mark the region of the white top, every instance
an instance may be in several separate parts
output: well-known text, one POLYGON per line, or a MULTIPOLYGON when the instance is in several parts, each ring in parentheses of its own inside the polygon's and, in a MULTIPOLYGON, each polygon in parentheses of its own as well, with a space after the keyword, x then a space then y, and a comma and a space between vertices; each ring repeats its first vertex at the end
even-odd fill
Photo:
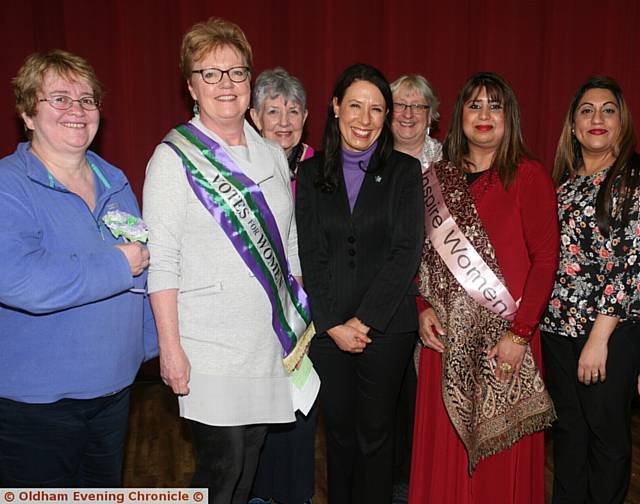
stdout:
MULTIPOLYGON (((150 293, 170 289, 178 289, 178 314, 181 343, 191 363, 190 393, 180 398, 180 415, 210 425, 223 426, 289 422, 295 420, 289 379, 282 363, 282 348, 272 327, 270 302, 261 285, 245 264, 220 226, 197 198, 188 184, 181 160, 169 146, 160 143, 148 164, 143 195, 144 219, 149 228, 149 248, 151 256, 148 287, 150 293)), ((246 175, 259 185, 277 223, 293 275, 300 276, 296 231, 288 165, 282 149, 260 137, 246 121, 244 127, 248 149, 241 155, 204 126, 197 117, 190 122, 221 145, 246 175)))

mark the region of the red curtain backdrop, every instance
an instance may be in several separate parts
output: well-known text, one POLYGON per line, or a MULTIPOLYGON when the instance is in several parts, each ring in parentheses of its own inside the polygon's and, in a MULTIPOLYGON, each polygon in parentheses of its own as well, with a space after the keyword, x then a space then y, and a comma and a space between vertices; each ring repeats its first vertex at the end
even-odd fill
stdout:
POLYGON ((243 28, 254 49, 254 77, 263 69, 282 66, 301 79, 308 92, 307 141, 318 148, 333 84, 340 71, 353 62, 367 62, 380 67, 390 81, 403 73, 421 73, 429 79, 441 99, 441 121, 436 137, 443 139, 457 93, 470 73, 482 70, 496 71, 512 83, 521 104, 525 138, 530 148, 548 167, 552 162, 562 120, 575 89, 590 74, 608 74, 619 80, 640 129, 640 3, 636 0, 482 0, 377 0, 359 1, 337 0, 268 0, 252 1, 172 0, 10 0, 0 5, 0 111, 0 157, 11 153, 23 137, 21 122, 16 118, 10 82, 27 55, 37 50, 63 48, 87 58, 106 87, 100 130, 92 148, 127 173, 136 192, 140 196, 146 163, 154 148, 170 128, 190 117, 191 102, 177 65, 182 34, 195 23, 216 15, 232 20, 243 28))

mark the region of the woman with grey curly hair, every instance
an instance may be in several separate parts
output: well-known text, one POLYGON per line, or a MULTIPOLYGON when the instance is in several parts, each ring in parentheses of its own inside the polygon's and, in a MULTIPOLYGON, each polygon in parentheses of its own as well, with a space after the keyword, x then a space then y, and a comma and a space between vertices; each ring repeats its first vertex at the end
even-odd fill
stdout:
MULTIPOLYGON (((315 456, 315 429, 317 408, 313 407, 307 416, 297 411, 295 423, 270 425, 262 450, 252 492, 254 498, 250 500, 250 504, 259 504, 271 502, 270 498, 282 504, 297 504, 310 502, 314 492, 315 456)), ((252 95, 253 103, 251 110, 251 117, 263 137, 276 143, 284 149, 289 163, 292 187, 295 195, 295 178, 300 162, 313 156, 315 150, 301 142, 304 124, 307 118, 306 93, 300 81, 282 68, 263 71, 256 80, 252 95)))
MULTIPOLYGON (((430 164, 442 160, 442 144, 430 136, 431 124, 439 120, 439 100, 427 79, 417 74, 399 76, 390 86, 393 94, 394 110, 391 123, 394 140, 394 148, 420 160, 424 171, 430 164)), ((417 343, 412 364, 407 367, 403 381, 396 420, 396 445, 394 475, 394 504, 407 502, 408 483, 410 469, 413 420, 415 409, 416 383, 416 371, 419 366, 419 358, 422 345, 417 343)))
POLYGON ((253 103, 250 113, 253 121, 263 137, 273 141, 283 148, 289 163, 293 188, 295 195, 295 178, 298 166, 301 162, 313 156, 315 150, 301 141, 304 126, 308 113, 306 105, 306 93, 300 80, 290 74, 284 68, 277 68, 263 71, 256 80, 252 95, 253 103))

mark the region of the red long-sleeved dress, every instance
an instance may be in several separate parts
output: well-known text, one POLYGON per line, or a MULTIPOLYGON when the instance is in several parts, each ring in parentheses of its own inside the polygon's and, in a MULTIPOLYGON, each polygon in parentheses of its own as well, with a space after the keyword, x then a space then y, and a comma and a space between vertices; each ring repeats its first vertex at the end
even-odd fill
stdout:
MULTIPOLYGON (((441 354, 425 347, 421 353, 418 381, 409 502, 413 504, 513 504, 544 504, 544 440, 542 432, 526 436, 509 448, 481 461, 469 478, 467 454, 451 423, 442 399, 441 366, 441 354)), ((511 327, 513 332, 522 336, 532 336, 530 346, 538 367, 542 365, 538 322, 547 304, 557 268, 559 240, 555 189, 548 173, 538 162, 524 159, 518 168, 516 178, 508 190, 504 189, 496 174, 488 171, 471 183, 470 190, 481 220, 492 244, 507 287, 515 301, 521 298, 517 315, 511 327)))

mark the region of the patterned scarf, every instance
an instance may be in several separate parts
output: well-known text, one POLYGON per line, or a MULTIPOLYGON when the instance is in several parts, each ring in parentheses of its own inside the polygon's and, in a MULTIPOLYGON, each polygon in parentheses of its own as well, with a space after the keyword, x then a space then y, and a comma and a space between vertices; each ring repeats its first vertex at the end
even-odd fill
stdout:
MULTIPOLYGON (((444 403, 452 423, 468 453, 470 475, 480 460, 511 446, 524 436, 542 430, 550 425, 556 417, 554 408, 532 354, 528 346, 519 372, 509 383, 501 383, 495 376, 496 361, 487 357, 487 351, 497 343, 509 327, 510 323, 481 306, 468 295, 427 240, 420 269, 420 291, 436 311, 446 333, 442 338, 446 348, 442 358, 442 394, 444 403)), ((434 166, 446 204, 454 220, 478 253, 500 280, 504 281, 494 250, 484 229, 462 172, 450 163, 442 162, 434 166)))

